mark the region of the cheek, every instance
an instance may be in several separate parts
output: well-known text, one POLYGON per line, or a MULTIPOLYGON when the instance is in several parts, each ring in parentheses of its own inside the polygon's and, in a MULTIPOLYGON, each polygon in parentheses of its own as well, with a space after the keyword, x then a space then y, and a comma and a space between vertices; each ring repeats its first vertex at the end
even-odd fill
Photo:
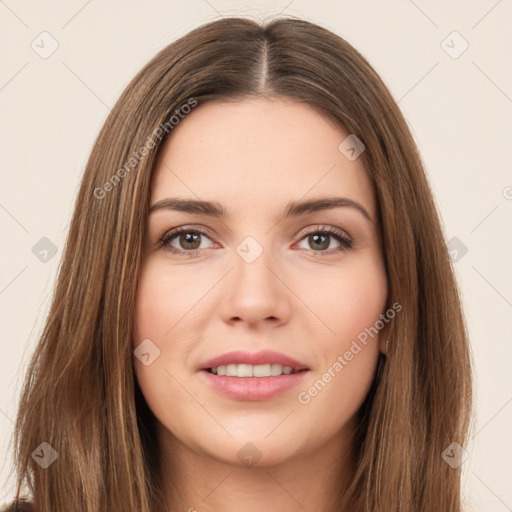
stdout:
POLYGON ((369 390, 374 377, 379 355, 380 318, 385 309, 388 289, 385 270, 379 259, 372 263, 366 262, 359 267, 355 266, 338 273, 335 279, 325 279, 322 287, 322 281, 318 282, 317 291, 309 297, 316 297, 315 308, 323 313, 322 318, 329 329, 327 333, 317 338, 319 364, 311 379, 301 389, 297 397, 300 404, 311 414, 320 414, 328 409, 333 420, 333 425, 343 425, 359 409, 369 390))
POLYGON ((387 287, 384 279, 378 275, 372 276, 364 275, 352 275, 347 278, 336 293, 336 300, 332 302, 331 313, 336 334, 342 336, 344 341, 355 338, 374 325, 384 311, 387 297, 387 287))
POLYGON ((140 344, 149 339, 154 345, 154 349, 158 355, 148 366, 135 357, 134 362, 137 379, 148 404, 158 418, 162 421, 161 414, 167 414, 171 406, 178 409, 184 404, 191 405, 192 399, 184 392, 179 383, 189 377, 186 367, 191 348, 200 336, 205 322, 211 317, 211 312, 204 309, 210 303, 201 300, 211 286, 212 277, 202 279, 197 271, 193 272, 186 269, 171 269, 162 258, 153 258, 144 263, 136 291, 133 347, 136 351, 140 344))
POLYGON ((150 338, 163 329, 162 312, 166 307, 166 298, 162 293, 163 286, 159 279, 155 268, 151 264, 145 263, 142 269, 137 288, 135 306, 135 319, 134 330, 135 334, 134 345, 137 346, 144 338, 150 338))
MULTIPOLYGON (((381 260, 375 256, 362 259, 355 264, 339 269, 332 273, 318 274, 314 276, 314 287, 308 280, 308 303, 313 311, 317 312, 324 325, 322 339, 328 352, 342 350, 346 343, 353 339, 374 325, 384 311, 388 292, 387 280, 384 266, 381 260)), ((306 294, 305 288, 302 294, 306 294)))
POLYGON ((161 266, 155 265, 151 261, 144 264, 138 283, 135 305, 134 332, 133 348, 137 351, 139 346, 151 339, 149 352, 153 351, 157 356, 145 362, 135 356, 134 361, 135 374, 142 393, 149 407, 160 422, 169 425, 173 424, 167 417, 168 411, 177 409, 184 400, 179 386, 174 377, 177 369, 176 364, 182 357, 180 344, 172 343, 180 326, 173 328, 186 313, 185 303, 175 291, 180 290, 184 284, 178 272, 163 272, 161 266))
POLYGON ((189 273, 182 271, 169 271, 168 267, 160 262, 149 260, 144 266, 138 284, 135 308, 135 337, 134 344, 140 343, 142 339, 154 337, 164 342, 170 340, 173 332, 179 325, 180 319, 190 318, 189 313, 193 306, 204 293, 208 282, 201 285, 189 273))

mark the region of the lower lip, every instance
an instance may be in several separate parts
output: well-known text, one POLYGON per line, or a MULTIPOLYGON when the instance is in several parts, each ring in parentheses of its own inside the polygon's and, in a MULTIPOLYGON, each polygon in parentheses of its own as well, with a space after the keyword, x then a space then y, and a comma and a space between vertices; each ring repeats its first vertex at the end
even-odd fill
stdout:
POLYGON ((202 370, 201 373, 213 389, 222 394, 230 398, 237 400, 267 400, 292 388, 302 382, 308 372, 307 370, 298 372, 294 374, 283 375, 271 377, 239 377, 221 376, 202 370))

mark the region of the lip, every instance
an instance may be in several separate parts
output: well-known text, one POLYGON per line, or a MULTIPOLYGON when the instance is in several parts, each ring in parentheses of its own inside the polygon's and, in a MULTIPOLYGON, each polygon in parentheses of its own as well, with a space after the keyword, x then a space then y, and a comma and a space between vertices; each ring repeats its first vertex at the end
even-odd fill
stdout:
POLYGON ((241 351, 234 351, 218 356, 203 363, 199 369, 200 375, 213 390, 231 399, 250 401, 267 400, 288 390, 302 382, 309 372, 309 367, 286 355, 270 350, 264 350, 256 353, 241 351), (274 364, 291 367, 298 373, 268 377, 244 377, 222 376, 211 373, 206 370, 226 364, 247 364, 251 365, 274 364))
POLYGON ((253 377, 246 378, 240 377, 220 376, 204 370, 199 372, 201 377, 205 379, 207 384, 216 391, 221 394, 235 400, 256 401, 266 400, 286 391, 299 384, 309 372, 308 370, 300 371, 299 373, 269 377, 253 377))
MULTIPOLYGON (((278 364, 284 366, 288 366, 297 371, 302 370, 308 370, 307 365, 301 363, 290 357, 275 351, 269 350, 264 350, 254 353, 243 351, 232 351, 221 355, 207 361, 200 366, 199 370, 205 370, 223 365, 232 364, 247 364, 251 365, 274 364, 278 364)), ((261 377, 262 381, 267 378, 261 377)))

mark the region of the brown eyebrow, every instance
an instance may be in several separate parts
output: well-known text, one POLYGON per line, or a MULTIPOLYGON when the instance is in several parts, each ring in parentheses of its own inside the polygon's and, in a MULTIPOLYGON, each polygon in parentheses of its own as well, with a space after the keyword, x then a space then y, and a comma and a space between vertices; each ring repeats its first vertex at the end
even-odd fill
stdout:
MULTIPOLYGON (((322 198, 310 200, 296 201, 289 202, 280 217, 279 221, 292 217, 329 209, 344 207, 350 207, 355 209, 361 213, 364 217, 372 223, 374 222, 367 210, 359 203, 353 200, 342 197, 337 197, 333 198, 322 198)), ((157 202, 150 207, 149 213, 163 209, 167 209, 194 214, 203 215, 219 218, 227 218, 227 212, 223 206, 218 202, 214 202, 191 199, 186 199, 175 197, 170 197, 157 202)))

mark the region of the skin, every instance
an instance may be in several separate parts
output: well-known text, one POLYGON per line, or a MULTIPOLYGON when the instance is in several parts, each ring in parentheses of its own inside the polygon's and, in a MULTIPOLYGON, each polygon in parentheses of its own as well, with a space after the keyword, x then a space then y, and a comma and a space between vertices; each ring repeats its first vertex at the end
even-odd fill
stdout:
POLYGON ((332 510, 333 503, 351 470, 351 437, 357 425, 357 412, 367 394, 375 373, 379 351, 385 352, 383 335, 375 336, 305 405, 296 396, 317 381, 350 347, 355 338, 384 314, 388 289, 378 227, 374 191, 360 158, 350 162, 337 148, 349 134, 313 107, 282 98, 253 98, 236 101, 215 101, 198 106, 176 126, 162 149, 153 176, 150 205, 171 196, 220 202, 229 215, 221 219, 162 208, 150 213, 143 266, 137 291, 134 348, 148 337, 161 352, 148 367, 134 359, 137 379, 147 402, 158 421, 158 438, 162 453, 161 470, 167 510, 202 511, 296 511, 303 507, 310 512, 332 510), (240 349, 252 352, 271 348, 305 363, 310 369, 304 384, 264 401, 236 400, 222 396, 208 386, 197 370, 203 362, 227 352, 240 349), (334 196, 350 198, 364 207, 372 222, 352 206, 322 210, 277 222, 278 217, 289 201, 334 196), (200 253, 186 256, 194 244, 178 234, 169 244, 183 253, 177 255, 158 243, 162 236, 179 226, 206 231, 196 243, 200 253), (264 252, 250 265, 235 251, 248 235, 255 239, 264 252), (351 248, 335 252, 344 246, 331 236, 316 242, 310 235, 330 225, 354 240, 351 248), (238 452, 250 441, 262 457, 252 467, 238 458, 238 452))

